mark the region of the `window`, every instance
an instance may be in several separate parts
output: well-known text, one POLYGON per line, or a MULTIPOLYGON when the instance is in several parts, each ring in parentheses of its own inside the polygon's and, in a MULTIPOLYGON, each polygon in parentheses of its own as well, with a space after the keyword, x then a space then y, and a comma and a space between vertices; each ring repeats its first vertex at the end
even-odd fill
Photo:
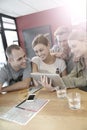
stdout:
POLYGON ((17 33, 16 31, 10 31, 6 30, 5 33, 7 44, 8 46, 12 44, 18 44, 18 40, 17 33))
POLYGON ((14 29, 16 29, 15 21, 13 19, 2 17, 3 24, 3 28, 14 29))
POLYGON ((5 63, 6 63, 5 50, 4 52, 3 44, 1 36, 1 33, 0 35, 0 69, 4 64, 5 63))
POLYGON ((0 65, 3 65, 1 64, 6 63, 6 57, 5 52, 7 47, 12 44, 19 44, 18 41, 18 37, 16 25, 15 19, 16 18, 12 17, 2 14, 0 14, 0 65))

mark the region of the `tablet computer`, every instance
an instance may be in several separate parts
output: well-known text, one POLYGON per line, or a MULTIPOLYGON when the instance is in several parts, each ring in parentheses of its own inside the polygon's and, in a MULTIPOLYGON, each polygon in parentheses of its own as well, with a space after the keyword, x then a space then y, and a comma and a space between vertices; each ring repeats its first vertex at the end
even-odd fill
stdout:
POLYGON ((50 78, 52 81, 52 83, 53 87, 60 86, 61 87, 65 87, 65 85, 62 79, 59 74, 46 73, 42 73, 36 72, 35 73, 31 73, 31 77, 38 82, 39 81, 41 80, 41 76, 47 76, 49 80, 50 78))

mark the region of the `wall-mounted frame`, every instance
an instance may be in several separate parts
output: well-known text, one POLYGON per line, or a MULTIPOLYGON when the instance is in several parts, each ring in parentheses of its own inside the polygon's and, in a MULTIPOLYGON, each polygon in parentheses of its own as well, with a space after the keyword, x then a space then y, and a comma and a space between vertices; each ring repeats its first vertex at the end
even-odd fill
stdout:
POLYGON ((52 46, 52 38, 51 29, 50 25, 45 25, 47 26, 43 26, 32 28, 28 28, 30 29, 23 30, 23 34, 25 46, 27 56, 31 59, 34 55, 35 57, 35 54, 32 48, 32 42, 35 36, 39 34, 43 34, 47 36, 50 41, 50 46, 52 46))

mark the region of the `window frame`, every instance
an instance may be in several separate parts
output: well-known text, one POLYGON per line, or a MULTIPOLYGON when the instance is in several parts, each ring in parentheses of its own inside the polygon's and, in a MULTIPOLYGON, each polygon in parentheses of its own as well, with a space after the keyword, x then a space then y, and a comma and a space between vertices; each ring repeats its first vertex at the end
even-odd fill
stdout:
MULTIPOLYGON (((10 16, 0 13, 0 23, 1 27, 0 25, 0 31, 2 39, 3 49, 4 47, 4 51, 5 53, 6 49, 8 46, 5 34, 5 31, 15 31, 17 33, 18 41, 18 45, 19 43, 19 39, 17 27, 16 22, 16 18, 15 18, 11 16, 10 16), (16 29, 6 28, 3 27, 3 20, 2 19, 3 17, 6 18, 14 20, 15 25, 16 29)), ((7 56, 6 59, 7 61, 7 56)), ((5 55, 6 57, 6 54, 5 55)))

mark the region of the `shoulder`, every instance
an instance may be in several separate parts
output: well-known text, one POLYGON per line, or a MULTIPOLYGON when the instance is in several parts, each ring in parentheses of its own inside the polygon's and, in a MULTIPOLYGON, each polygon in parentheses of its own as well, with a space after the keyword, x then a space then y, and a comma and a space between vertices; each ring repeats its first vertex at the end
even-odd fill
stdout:
POLYGON ((5 72, 10 70, 10 65, 8 63, 4 65, 1 69, 1 71, 4 71, 5 72))
POLYGON ((60 58, 56 58, 56 62, 65 63, 65 61, 64 60, 60 58))
POLYGON ((40 57, 36 56, 32 58, 31 61, 34 62, 40 62, 41 61, 40 57))
POLYGON ((4 67, 1 68, 0 73, 0 81, 2 78, 2 81, 5 81, 3 80, 11 75, 10 68, 9 64, 5 64, 4 67))
POLYGON ((56 64, 62 68, 66 69, 64 68, 66 68, 66 64, 64 60, 59 58, 56 58, 56 64))

